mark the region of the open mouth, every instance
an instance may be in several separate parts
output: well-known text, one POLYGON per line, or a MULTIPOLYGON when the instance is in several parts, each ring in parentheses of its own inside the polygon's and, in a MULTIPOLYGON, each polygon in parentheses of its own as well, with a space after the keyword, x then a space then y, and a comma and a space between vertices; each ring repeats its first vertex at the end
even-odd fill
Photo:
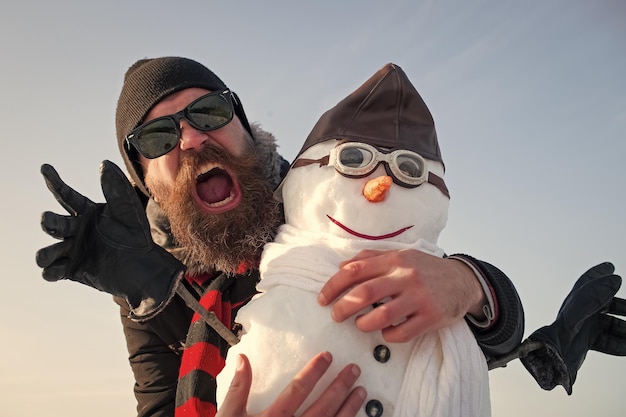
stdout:
POLYGON ((241 193, 236 181, 228 170, 218 166, 214 166, 200 174, 196 179, 196 193, 199 204, 208 212, 217 213, 227 211, 237 206, 241 199, 241 193))
POLYGON ((399 235, 409 229, 413 227, 413 225, 405 227, 393 232, 387 234, 374 236, 375 235, 369 235, 358 232, 344 225, 340 222, 333 218, 329 215, 327 215, 328 219, 335 224, 348 233, 362 239, 371 240, 381 240, 385 239, 392 238, 399 235))

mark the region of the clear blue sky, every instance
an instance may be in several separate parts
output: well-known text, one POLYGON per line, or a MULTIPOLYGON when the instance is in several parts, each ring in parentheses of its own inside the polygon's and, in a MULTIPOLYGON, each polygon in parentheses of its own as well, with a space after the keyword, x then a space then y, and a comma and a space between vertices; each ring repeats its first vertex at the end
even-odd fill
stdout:
MULTIPOLYGON (((277 135, 281 152, 291 160, 319 116, 389 61, 404 68, 433 113, 446 166, 446 181, 452 193, 450 219, 439 243, 448 252, 466 252, 499 266, 515 281, 526 308, 527 333, 552 321, 561 302, 578 276, 594 264, 608 260, 626 277, 626 78, 626 3, 620 0, 468 1, 226 1, 194 0, 182 2, 112 0, 99 2, 26 0, 4 5, 0 14, 0 109, 4 158, 0 168, 2 202, 0 210, 4 296, 0 306, 0 416, 131 416, 134 412, 131 375, 117 310, 109 296, 72 283, 45 283, 34 261, 35 250, 53 242, 39 228, 40 212, 60 209, 45 187, 38 169, 43 162, 54 164, 64 179, 87 196, 101 202, 97 167, 104 158, 121 164, 115 143, 114 110, 124 71, 138 58, 171 55, 191 57, 213 69, 242 99, 249 117, 277 135)), ((624 381, 626 359, 590 353, 569 398, 561 388, 543 392, 519 363, 491 372, 493 416, 564 415, 569 417, 625 415, 624 381)))

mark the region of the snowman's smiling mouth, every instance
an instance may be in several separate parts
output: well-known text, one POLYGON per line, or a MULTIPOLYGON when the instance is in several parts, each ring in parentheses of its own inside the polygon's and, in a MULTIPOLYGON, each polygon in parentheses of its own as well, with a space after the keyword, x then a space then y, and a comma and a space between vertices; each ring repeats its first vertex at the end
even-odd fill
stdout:
POLYGON ((335 224, 348 233, 357 237, 368 240, 380 240, 385 239, 392 238, 399 235, 409 229, 413 227, 413 225, 402 228, 394 232, 382 235, 375 236, 371 235, 364 234, 353 230, 335 219, 329 215, 327 215, 328 219, 335 224))

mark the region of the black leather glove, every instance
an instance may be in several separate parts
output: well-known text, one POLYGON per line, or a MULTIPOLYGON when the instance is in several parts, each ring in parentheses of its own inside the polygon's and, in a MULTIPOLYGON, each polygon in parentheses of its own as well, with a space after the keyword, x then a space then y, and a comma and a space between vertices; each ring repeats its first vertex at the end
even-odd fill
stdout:
POLYGON ((580 277, 564 301, 554 322, 533 332, 528 339, 531 341, 543 343, 543 347, 532 351, 520 359, 524 365, 543 389, 550 390, 557 385, 562 385, 570 396, 576 377, 589 349, 612 355, 626 356, 626 322, 609 314, 626 315, 626 300, 614 297, 621 285, 621 277, 614 274, 614 266, 607 262, 591 268, 580 277))
POLYGON ((81 283, 127 300, 130 308, 130 318, 137 321, 147 320, 160 312, 172 298, 185 270, 184 266, 167 251, 154 243, 150 235, 150 229, 143 205, 124 173, 111 161, 103 161, 100 168, 102 190, 107 202, 97 204, 75 191, 63 182, 53 167, 47 164, 42 165, 41 172, 49 189, 57 200, 71 215, 64 216, 49 212, 43 212, 40 225, 47 234, 63 241, 39 250, 36 255, 36 262, 43 270, 43 278, 48 281, 67 279, 81 283))

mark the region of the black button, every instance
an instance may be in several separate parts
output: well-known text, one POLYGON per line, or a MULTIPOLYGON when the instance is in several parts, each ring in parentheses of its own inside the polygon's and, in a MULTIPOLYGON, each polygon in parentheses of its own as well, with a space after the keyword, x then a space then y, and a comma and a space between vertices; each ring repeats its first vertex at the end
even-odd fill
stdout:
POLYGON ((380 401, 376 400, 370 400, 366 405, 365 409, 368 417, 378 417, 382 416, 383 412, 383 407, 380 401))
POLYGON ((373 353, 374 357, 378 362, 382 363, 386 363, 390 358, 390 350, 387 346, 383 345, 379 345, 377 346, 376 346, 373 353))

